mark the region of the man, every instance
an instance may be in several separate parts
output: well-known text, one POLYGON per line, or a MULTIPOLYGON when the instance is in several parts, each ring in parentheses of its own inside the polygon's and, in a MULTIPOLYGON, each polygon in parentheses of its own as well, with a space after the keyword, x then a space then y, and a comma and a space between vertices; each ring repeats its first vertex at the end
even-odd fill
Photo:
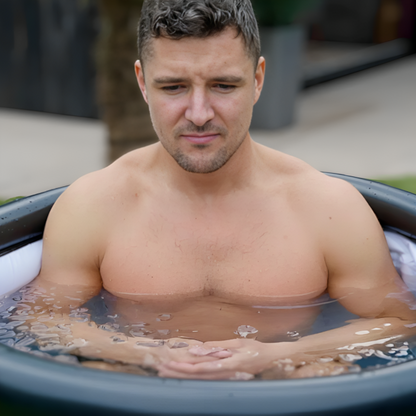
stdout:
MULTIPOLYGON (((249 0, 162 0, 145 2, 139 27, 139 60, 135 65, 138 84, 147 103, 160 143, 129 153, 105 169, 85 176, 72 185, 53 207, 45 230, 42 269, 37 281, 43 287, 66 285, 78 296, 69 296, 73 307, 81 304, 101 287, 130 303, 130 320, 141 304, 142 314, 169 311, 161 321, 172 319, 170 334, 201 320, 205 323, 187 334, 185 348, 151 348, 151 359, 128 347, 130 340, 125 340, 123 360, 155 366, 161 376, 210 379, 250 378, 278 360, 306 353, 311 357, 350 344, 355 345, 410 334, 407 325, 416 316, 403 299, 406 293, 391 261, 383 233, 375 216, 358 192, 347 183, 326 176, 301 161, 253 142, 249 134, 251 115, 263 87, 266 61, 261 57, 258 29, 249 0), (302 338, 296 342, 282 342, 282 335, 308 321, 303 308, 294 308, 285 315, 266 315, 267 308, 253 310, 252 305, 264 305, 277 310, 289 305, 307 305, 327 291, 353 313, 364 318, 338 329, 302 338), (264 321, 280 328, 259 330, 264 321), (216 320, 209 329, 208 317, 216 320), (257 340, 244 338, 257 333, 257 340), (227 326, 236 328, 236 336, 227 326), (251 313, 242 307, 249 305, 251 313)), ((88 339, 85 355, 103 354, 104 348, 91 338, 95 328, 84 328, 84 332, 73 327, 74 336, 88 339)))

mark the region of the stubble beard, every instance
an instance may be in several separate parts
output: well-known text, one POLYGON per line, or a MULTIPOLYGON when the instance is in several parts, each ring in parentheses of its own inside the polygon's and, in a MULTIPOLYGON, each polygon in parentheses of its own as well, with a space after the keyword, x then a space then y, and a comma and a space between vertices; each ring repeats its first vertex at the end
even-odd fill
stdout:
MULTIPOLYGON (((227 163, 232 155, 229 155, 226 148, 222 147, 215 155, 207 160, 200 158, 194 158, 184 153, 179 149, 176 150, 172 156, 181 168, 188 172, 193 173, 197 173, 206 174, 214 172, 218 170, 227 163)), ((195 148, 203 149, 207 145, 196 145, 195 148)))
MULTIPOLYGON (((175 148, 168 146, 164 139, 160 141, 169 154, 171 155, 181 168, 188 172, 193 173, 207 174, 217 171, 226 164, 238 149, 244 140, 245 135, 234 143, 230 143, 232 147, 223 146, 213 155, 204 158, 204 149, 209 149, 210 145, 208 144, 194 144, 193 148, 201 150, 197 156, 192 156, 185 153, 179 147, 175 148)), ((208 123, 201 127, 193 125, 176 129, 173 133, 174 143, 178 143, 181 139, 180 136, 185 134, 194 133, 202 133, 207 132, 219 134, 227 145, 228 132, 225 128, 214 126, 210 123, 208 123)))

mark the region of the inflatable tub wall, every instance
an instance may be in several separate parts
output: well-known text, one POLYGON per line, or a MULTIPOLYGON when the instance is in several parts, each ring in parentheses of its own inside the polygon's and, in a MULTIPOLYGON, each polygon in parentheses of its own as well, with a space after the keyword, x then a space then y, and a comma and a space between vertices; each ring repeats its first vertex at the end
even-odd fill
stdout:
MULTIPOLYGON (((98 411, 102 414, 179 415, 244 415, 345 414, 370 414, 391 408, 390 414, 397 414, 398 409, 416 409, 416 360, 397 365, 366 372, 328 377, 292 380, 216 381, 182 380, 143 377, 131 374, 107 372, 69 365, 47 360, 12 349, 0 343, 0 397, 19 403, 25 402, 43 409, 91 414, 98 411)), ((27 283, 36 276, 40 266, 41 240, 47 216, 53 203, 66 188, 60 188, 9 203, 0 207, 0 261, 0 293, 7 294, 27 283)), ((374 211, 382 225, 396 236, 389 243, 393 259, 403 278, 416 275, 415 262, 410 258, 415 248, 413 241, 416 237, 416 195, 369 180, 336 174, 328 174, 348 181, 360 191, 374 211), (406 256, 411 259, 403 263, 406 256)))

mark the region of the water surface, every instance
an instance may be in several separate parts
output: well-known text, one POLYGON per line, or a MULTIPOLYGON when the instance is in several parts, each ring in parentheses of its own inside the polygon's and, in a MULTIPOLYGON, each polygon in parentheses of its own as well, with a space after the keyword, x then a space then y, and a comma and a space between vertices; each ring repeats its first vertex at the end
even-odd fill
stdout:
MULTIPOLYGON (((240 303, 213 296, 154 299, 142 296, 131 299, 119 298, 104 290, 83 304, 77 305, 77 298, 73 297, 74 305, 66 316, 55 295, 56 287, 49 292, 32 284, 0 300, 0 343, 37 356, 78 366, 153 376, 157 375, 156 371, 125 359, 118 353, 123 342, 133 341, 140 345, 155 347, 167 345, 171 348, 180 348, 188 345, 189 340, 208 341, 218 341, 236 338, 252 338, 262 342, 294 342, 301 337, 346 325, 348 320, 358 318, 349 312, 337 301, 324 294, 313 300, 289 304, 275 299, 243 299, 240 303), (72 332, 77 325, 88 325, 92 328, 97 328, 102 337, 111 339, 111 352, 98 349, 86 354, 82 348, 88 341, 88 333, 81 339, 74 339, 72 332), (173 337, 176 342, 168 344, 173 337)), ((416 341, 399 339, 393 342, 353 351, 335 351, 307 365, 289 360, 278 360, 273 368, 257 375, 256 379, 279 379, 336 375, 370 370, 398 364, 414 359, 413 351, 416 341)))

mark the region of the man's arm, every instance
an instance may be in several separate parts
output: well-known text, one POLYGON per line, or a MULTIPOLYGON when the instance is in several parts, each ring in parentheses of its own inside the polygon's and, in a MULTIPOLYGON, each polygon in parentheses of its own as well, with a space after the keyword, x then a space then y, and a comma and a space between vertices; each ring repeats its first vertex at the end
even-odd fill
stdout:
MULTIPOLYGON (((112 331, 104 330, 89 319, 88 310, 81 309, 83 304, 100 292, 102 285, 100 273, 100 265, 105 249, 108 226, 111 221, 110 215, 102 207, 105 201, 106 195, 101 195, 97 188, 104 188, 96 183, 98 173, 93 173, 82 178, 69 187, 54 204, 47 221, 44 234, 42 265, 39 276, 32 282, 21 303, 29 305, 34 313, 30 322, 39 322, 41 329, 31 330, 35 334, 40 331, 39 335, 58 334, 60 338, 58 349, 66 346, 71 350, 77 348, 77 354, 92 357, 117 360, 126 363, 153 366, 165 360, 184 360, 192 362, 196 358, 187 353, 186 346, 178 349, 177 345, 184 346, 183 340, 173 338, 159 348, 151 347, 152 339, 126 336, 116 330, 112 331)), ((191 347, 202 343, 190 340, 186 344, 191 347)), ((219 355, 214 353, 204 360, 213 360, 219 355)), ((21 306, 24 311, 28 308, 21 306)))
POLYGON ((383 231, 375 215, 362 196, 349 184, 339 180, 334 180, 337 188, 333 190, 335 202, 326 213, 329 219, 328 226, 324 228, 324 253, 328 271, 328 291, 331 297, 338 300, 346 309, 364 319, 354 320, 344 327, 300 339, 299 346, 303 351, 320 351, 343 347, 347 345, 362 348, 363 344, 375 341, 397 337, 412 337, 415 333, 414 324, 416 320, 416 301, 412 294, 398 275, 392 261, 383 231))
MULTIPOLYGON (((44 231, 42 265, 40 273, 37 279, 38 284, 46 282, 69 286, 79 286, 99 291, 102 284, 100 274, 100 257, 103 251, 103 240, 105 236, 105 216, 100 212, 99 197, 93 193, 94 185, 94 179, 93 174, 82 178, 69 187, 60 197, 51 209, 44 231)), ((86 301, 91 294, 81 300, 86 301)))
MULTIPOLYGON (((95 205, 97 196, 90 193, 94 192, 94 173, 78 180, 63 193, 53 206, 47 220, 43 238, 43 249, 41 271, 25 294, 21 303, 30 305, 34 314, 35 322, 41 322, 41 332, 54 333, 60 336, 60 346, 74 345, 73 339, 83 340, 74 344, 84 345, 87 333, 84 328, 89 324, 90 336, 95 339, 100 339, 101 333, 97 330, 93 337, 95 325, 83 321, 88 320, 88 314, 79 312, 79 308, 87 301, 99 293, 102 285, 99 268, 103 223, 103 219, 95 205)), ((36 328, 33 333, 38 336, 36 328)))
POLYGON ((159 367, 160 375, 170 377, 213 379, 228 379, 242 373, 248 377, 273 366, 278 360, 288 358, 314 362, 319 357, 349 353, 373 346, 379 348, 395 339, 405 339, 415 335, 416 309, 416 301, 397 274, 391 259, 384 234, 376 217, 361 195, 350 185, 344 181, 328 178, 329 182, 312 222, 317 225, 316 233, 319 237, 328 271, 328 290, 331 297, 336 298, 347 310, 363 318, 351 321, 348 325, 328 331, 304 337, 295 342, 288 342, 265 344, 252 340, 235 340, 205 343, 207 349, 217 346, 227 348, 234 353, 232 357, 215 362, 194 364, 172 362, 163 364, 159 367))
POLYGON ((332 298, 338 299, 343 306, 351 312, 364 318, 387 317, 396 317, 406 320, 416 319, 415 311, 416 304, 415 300, 397 273, 393 264, 383 231, 375 215, 363 198, 351 185, 342 181, 336 180, 341 186, 337 187, 338 199, 333 209, 328 209, 327 215, 332 217, 324 234, 324 253, 328 271, 328 291, 332 298))

